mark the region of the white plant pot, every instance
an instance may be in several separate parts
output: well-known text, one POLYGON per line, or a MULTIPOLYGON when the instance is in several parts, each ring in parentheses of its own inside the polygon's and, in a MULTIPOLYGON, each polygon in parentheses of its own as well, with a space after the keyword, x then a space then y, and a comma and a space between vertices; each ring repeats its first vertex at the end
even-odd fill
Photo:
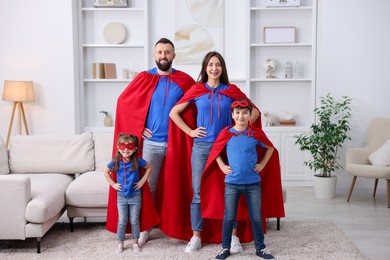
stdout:
POLYGON ((315 195, 317 198, 326 199, 331 199, 335 197, 336 186, 337 182, 337 176, 327 177, 329 178, 323 177, 314 176, 314 185, 315 195))

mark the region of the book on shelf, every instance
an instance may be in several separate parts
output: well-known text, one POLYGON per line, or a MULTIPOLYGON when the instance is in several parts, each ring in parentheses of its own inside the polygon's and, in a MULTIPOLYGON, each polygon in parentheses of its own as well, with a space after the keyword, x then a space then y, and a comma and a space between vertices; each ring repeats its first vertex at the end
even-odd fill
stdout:
POLYGON ((117 78, 116 73, 116 65, 113 63, 92 63, 92 78, 95 79, 115 79, 117 78))

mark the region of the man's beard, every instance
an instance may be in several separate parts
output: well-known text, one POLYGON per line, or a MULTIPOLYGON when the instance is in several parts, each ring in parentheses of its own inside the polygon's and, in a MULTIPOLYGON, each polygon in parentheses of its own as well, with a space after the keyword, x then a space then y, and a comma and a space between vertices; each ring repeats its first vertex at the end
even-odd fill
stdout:
POLYGON ((166 72, 171 68, 173 61, 168 61, 168 59, 166 64, 161 64, 159 60, 158 62, 157 60, 155 61, 157 66, 159 69, 160 70, 166 72))

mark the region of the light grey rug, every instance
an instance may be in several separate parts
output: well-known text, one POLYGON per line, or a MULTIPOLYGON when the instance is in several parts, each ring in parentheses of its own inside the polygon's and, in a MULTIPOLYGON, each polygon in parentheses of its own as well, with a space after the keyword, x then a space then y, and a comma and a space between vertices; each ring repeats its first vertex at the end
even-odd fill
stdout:
MULTIPOLYGON (((121 255, 115 252, 116 246, 115 235, 105 230, 104 223, 75 223, 75 231, 70 234, 68 224, 58 223, 42 238, 41 254, 36 254, 36 239, 29 239, 22 241, 14 241, 9 244, 13 247, 0 249, 0 259, 91 259, 95 260, 100 259, 195 259, 199 260, 208 259, 214 259, 220 249, 220 244, 204 244, 202 249, 198 252, 189 254, 183 251, 187 242, 168 238, 158 229, 153 230, 151 238, 142 249, 142 253, 133 253, 130 247, 130 236, 125 243, 125 250, 121 255)), ((279 260, 287 259, 296 260, 308 259, 312 260, 319 259, 338 259, 347 260, 366 259, 363 255, 335 225, 329 222, 319 221, 282 221, 280 231, 276 231, 275 222, 270 221, 265 241, 268 250, 279 260)), ((228 259, 261 259, 255 256, 255 249, 253 243, 243 244, 245 252, 230 256, 228 259)))

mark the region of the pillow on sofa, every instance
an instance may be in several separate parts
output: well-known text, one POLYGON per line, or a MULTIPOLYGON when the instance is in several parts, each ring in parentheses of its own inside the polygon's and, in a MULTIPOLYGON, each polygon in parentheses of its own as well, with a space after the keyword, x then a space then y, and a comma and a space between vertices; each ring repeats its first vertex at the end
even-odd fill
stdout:
POLYGON ((3 140, 0 135, 0 174, 7 174, 9 173, 8 158, 8 153, 3 140))
POLYGON ((16 173, 63 173, 70 174, 87 172, 94 169, 94 156, 92 134, 89 132, 78 135, 44 135, 12 136, 9 149, 9 164, 11 172, 16 173))
POLYGON ((390 139, 386 141, 384 145, 383 145, 378 149, 374 152, 370 154, 368 158, 371 164, 377 166, 389 166, 390 164, 390 139))
POLYGON ((113 140, 113 133, 100 133, 94 132, 93 135, 94 144, 95 156, 95 170, 102 170, 105 168, 112 158, 113 140))

